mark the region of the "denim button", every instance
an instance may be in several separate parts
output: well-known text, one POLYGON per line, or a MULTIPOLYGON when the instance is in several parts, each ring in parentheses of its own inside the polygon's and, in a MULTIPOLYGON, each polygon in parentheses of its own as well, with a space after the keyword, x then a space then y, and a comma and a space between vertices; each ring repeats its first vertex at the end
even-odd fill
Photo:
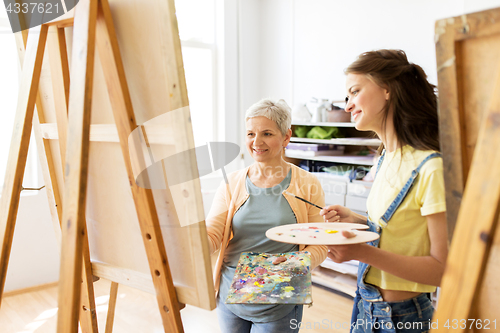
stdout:
POLYGON ((390 311, 390 307, 388 306, 382 309, 383 311, 388 312, 390 311))

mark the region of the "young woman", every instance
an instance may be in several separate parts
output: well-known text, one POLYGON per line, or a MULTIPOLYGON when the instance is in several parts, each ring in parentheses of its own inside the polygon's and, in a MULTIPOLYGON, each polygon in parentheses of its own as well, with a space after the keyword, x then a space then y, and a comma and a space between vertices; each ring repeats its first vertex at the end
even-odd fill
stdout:
POLYGON ((428 330, 434 309, 427 294, 434 291, 439 284, 443 273, 448 250, 443 169, 439 143, 437 102, 435 87, 427 81, 426 75, 420 66, 408 62, 406 55, 402 50, 379 50, 362 54, 346 70, 347 105, 345 110, 351 113, 358 130, 375 132, 382 141, 383 150, 376 166, 376 175, 367 203, 368 219, 341 206, 327 206, 320 213, 326 221, 368 223, 370 230, 380 234, 379 240, 366 244, 339 246, 329 246, 329 257, 337 263, 352 259, 359 260, 358 285, 351 321, 351 332, 424 332, 428 330))
POLYGON ((268 229, 279 225, 295 223, 322 222, 319 209, 282 193, 285 190, 324 207, 324 193, 317 178, 305 171, 283 160, 282 155, 284 147, 288 145, 291 135, 291 116, 290 109, 284 101, 274 101, 266 99, 252 105, 246 113, 246 148, 255 162, 247 168, 228 175, 229 186, 223 183, 217 191, 209 214, 206 220, 209 243, 212 252, 220 249, 218 264, 215 270, 215 286, 219 292, 217 300, 217 312, 222 332, 247 333, 265 333, 298 332, 298 324, 302 317, 302 305, 288 304, 224 304, 232 281, 241 252, 255 252, 280 253, 300 250, 308 251, 311 256, 311 269, 317 266, 327 257, 327 246, 308 246, 279 243, 266 238, 265 233, 268 229))

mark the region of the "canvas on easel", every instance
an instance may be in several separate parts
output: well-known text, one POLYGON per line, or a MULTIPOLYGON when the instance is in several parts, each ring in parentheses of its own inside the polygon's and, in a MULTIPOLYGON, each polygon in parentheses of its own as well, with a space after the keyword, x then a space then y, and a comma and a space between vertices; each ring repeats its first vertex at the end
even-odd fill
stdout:
POLYGON ((436 331, 472 332, 487 329, 497 331, 500 326, 499 292, 500 288, 500 228, 498 228, 500 207, 500 121, 500 8, 489 10, 436 21, 436 47, 438 79, 441 145, 443 157, 446 192, 447 214, 451 245, 444 276, 441 285, 442 289, 436 314, 433 320, 436 331))
MULTIPOLYGON (((194 148, 189 112, 174 112, 187 109, 188 101, 173 1, 150 0, 110 1, 81 0, 75 10, 73 35, 73 16, 41 26, 39 38, 28 40, 25 65, 33 63, 34 69, 23 66, 23 71, 35 78, 41 72, 39 86, 24 90, 33 95, 22 98, 32 109, 35 99, 33 94, 39 92, 34 128, 55 224, 62 222, 62 249, 61 286, 68 282, 68 291, 80 286, 80 269, 66 269, 64 263, 80 262, 85 248, 87 232, 90 248, 90 261, 83 260, 93 275, 156 293, 165 328, 172 327, 172 331, 180 331, 182 324, 172 324, 172 312, 180 322, 176 301, 208 309, 215 308, 214 293, 199 181, 196 177, 190 181, 164 189, 150 190, 137 186, 133 175, 127 142, 130 134, 138 125, 169 112, 175 113, 175 122, 165 127, 166 142, 151 142, 172 155, 194 148), (50 47, 44 58, 42 46, 48 32, 50 47), (71 249, 72 258, 67 258, 66 249, 71 249), (173 282, 175 294, 167 290, 173 282)), ((196 158, 193 152, 184 167, 196 175, 196 158)), ((15 200, 19 185, 14 182, 9 188, 15 200)), ((73 291, 63 297, 69 299, 68 306, 74 308, 73 291)), ((9 215, 7 226, 14 227, 16 213, 9 215)), ((23 162, 14 158, 9 164, 24 168, 23 162)), ((16 140, 26 146, 26 137, 16 140)), ((32 121, 20 121, 27 128, 32 121)), ((22 131, 22 135, 29 137, 28 131, 22 131)))

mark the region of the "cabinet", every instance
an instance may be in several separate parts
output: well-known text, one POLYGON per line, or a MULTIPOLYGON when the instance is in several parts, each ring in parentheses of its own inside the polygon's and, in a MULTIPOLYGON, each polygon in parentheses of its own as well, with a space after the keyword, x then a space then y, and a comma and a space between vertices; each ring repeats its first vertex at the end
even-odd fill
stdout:
POLYGON ((305 158, 304 156, 290 150, 285 150, 285 156, 291 159, 305 159, 319 161, 358 165, 372 166, 374 162, 373 156, 361 156, 356 153, 358 147, 378 147, 381 143, 380 139, 370 138, 370 132, 362 132, 355 129, 355 124, 348 122, 333 123, 323 122, 319 123, 305 122, 292 122, 292 137, 290 142, 321 144, 346 146, 345 154, 336 156, 314 156, 305 158), (294 136, 296 126, 308 126, 337 127, 345 137, 325 140, 317 139, 301 138, 294 136))
MULTIPOLYGON (((335 138, 326 140, 318 139, 300 138, 292 135, 290 143, 298 143, 315 145, 320 144, 342 146, 345 148, 339 150, 333 155, 323 155, 313 156, 314 154, 308 155, 301 150, 285 149, 285 158, 295 164, 299 164, 302 161, 313 161, 332 162, 344 166, 344 170, 354 169, 356 165, 369 167, 374 165, 376 158, 374 153, 367 156, 359 155, 363 148, 369 147, 372 152, 382 143, 379 139, 371 138, 371 133, 359 131, 355 129, 355 124, 350 122, 329 123, 329 122, 314 123, 308 122, 292 122, 292 133, 295 133, 296 126, 308 126, 337 127, 344 138, 335 138)), ((339 204, 347 207, 361 214, 366 215, 366 202, 371 186, 371 182, 360 181, 354 180, 350 182, 347 176, 333 175, 322 172, 314 172, 318 170, 312 170, 320 181, 325 192, 325 200, 326 204, 339 204)))
MULTIPOLYGON (((302 161, 334 162, 344 166, 344 170, 358 166, 372 166, 376 159, 374 154, 366 156, 359 155, 360 151, 367 148, 374 150, 380 145, 382 141, 370 137, 371 133, 356 131, 354 123, 347 122, 333 123, 323 122, 319 123, 303 122, 292 122, 292 131, 294 135, 296 126, 308 126, 337 127, 344 138, 336 138, 327 140, 303 138, 292 136, 291 143, 311 144, 311 148, 319 144, 342 146, 344 148, 333 151, 329 150, 333 155, 314 154, 314 149, 304 151, 289 149, 285 149, 285 158, 294 164, 298 164, 302 161)), ((324 172, 316 172, 312 173, 318 178, 325 193, 325 201, 327 205, 342 205, 355 212, 366 216, 366 201, 371 188, 371 182, 356 180, 350 180, 346 175, 334 175, 324 172)), ((312 272, 312 281, 317 284, 354 296, 356 288, 357 261, 351 261, 347 263, 337 264, 328 259, 312 272)))

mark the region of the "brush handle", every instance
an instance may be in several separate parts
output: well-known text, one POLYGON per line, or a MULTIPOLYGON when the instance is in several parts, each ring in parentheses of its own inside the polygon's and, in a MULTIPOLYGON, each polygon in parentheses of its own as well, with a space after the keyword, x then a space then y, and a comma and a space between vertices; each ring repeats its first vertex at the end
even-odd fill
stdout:
POLYGON ((320 209, 322 209, 324 208, 317 205, 302 198, 297 196, 294 197, 304 202, 314 206, 320 209))

